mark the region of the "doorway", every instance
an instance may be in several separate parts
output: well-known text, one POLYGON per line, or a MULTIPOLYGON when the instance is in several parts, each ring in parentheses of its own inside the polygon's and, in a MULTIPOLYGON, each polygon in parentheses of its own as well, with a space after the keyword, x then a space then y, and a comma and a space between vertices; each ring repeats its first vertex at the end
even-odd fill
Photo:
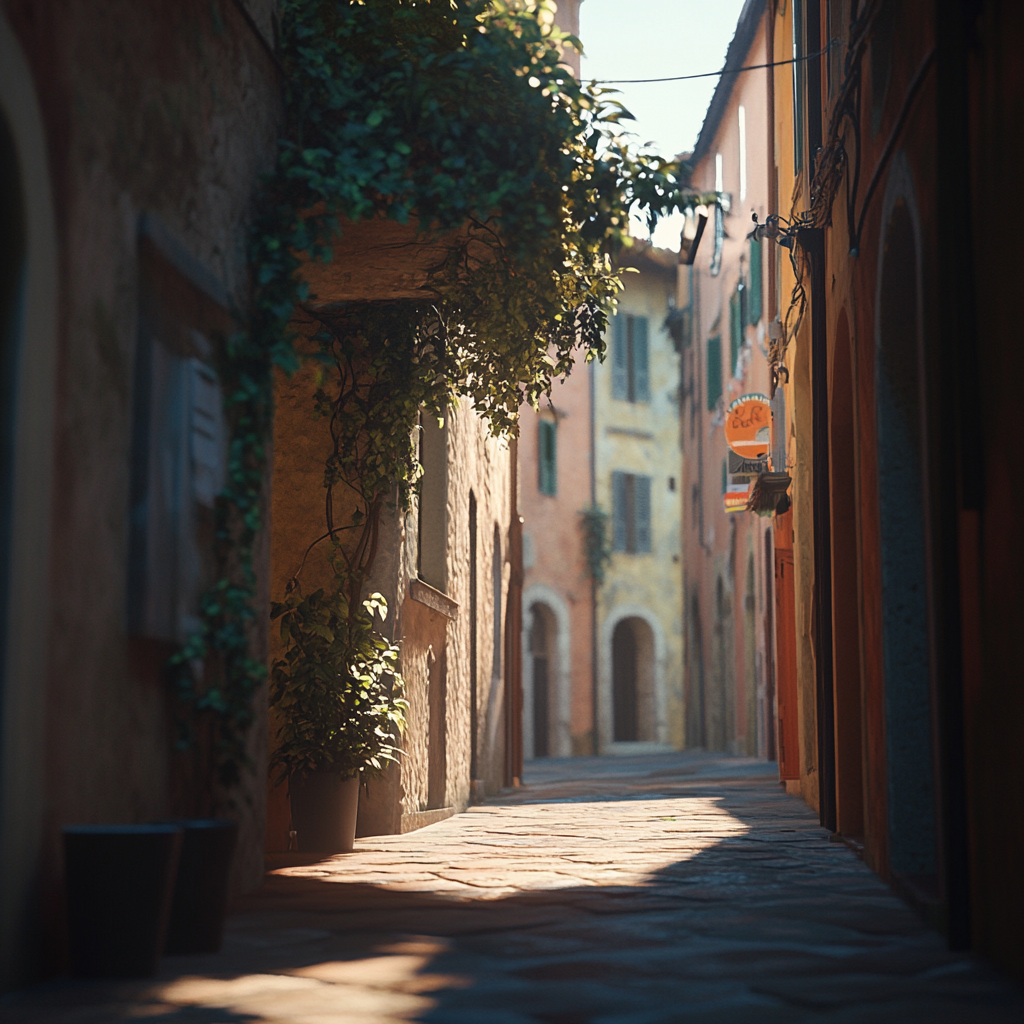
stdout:
POLYGON ((892 872, 928 887, 937 875, 936 827, 925 542, 920 355, 921 331, 919 256, 914 220, 909 207, 909 172, 897 163, 892 175, 907 179, 902 195, 893 200, 883 236, 878 267, 879 290, 876 308, 877 372, 878 477, 881 543, 884 671, 890 867, 892 872))
POLYGON ((840 311, 831 363, 831 390, 829 413, 832 554, 832 581, 834 721, 835 730, 837 830, 845 836, 858 838, 864 835, 861 672, 858 573, 856 459, 851 341, 846 309, 840 311))
POLYGON ((658 738, 658 715, 654 633, 649 623, 639 616, 627 616, 615 623, 611 639, 611 684, 612 742, 655 742, 658 738))
POLYGON ((557 627, 552 613, 545 605, 539 603, 532 605, 529 628, 529 651, 532 685, 532 755, 536 758, 550 757, 552 753, 552 710, 554 663, 553 643, 557 627))

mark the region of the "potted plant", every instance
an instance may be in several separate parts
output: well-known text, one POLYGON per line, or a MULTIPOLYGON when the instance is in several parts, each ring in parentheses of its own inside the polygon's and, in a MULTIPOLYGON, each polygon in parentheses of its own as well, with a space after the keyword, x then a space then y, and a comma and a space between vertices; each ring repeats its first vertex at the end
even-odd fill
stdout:
POLYGON ((354 607, 339 576, 336 590, 320 589, 305 597, 295 580, 286 601, 272 605, 272 618, 279 619, 284 654, 272 665, 270 699, 280 723, 271 769, 277 771, 277 783, 288 781, 293 824, 300 851, 323 853, 349 852, 353 849, 360 779, 380 773, 401 753, 397 745, 405 727, 408 704, 404 697, 404 682, 398 670, 399 648, 373 628, 376 614, 386 620, 387 604, 382 595, 375 593, 354 607))

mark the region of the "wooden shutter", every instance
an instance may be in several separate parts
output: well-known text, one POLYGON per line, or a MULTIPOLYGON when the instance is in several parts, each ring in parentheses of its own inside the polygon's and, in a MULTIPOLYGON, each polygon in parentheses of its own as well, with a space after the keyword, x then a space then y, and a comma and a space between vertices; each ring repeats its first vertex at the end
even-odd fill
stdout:
POLYGON ((547 420, 539 420, 539 456, 538 461, 539 489, 542 494, 553 495, 557 494, 557 475, 556 422, 547 420))
POLYGON ((199 360, 194 358, 189 361, 190 370, 191 414, 190 422, 193 496, 198 503, 208 508, 214 508, 216 496, 225 485, 225 439, 226 431, 223 419, 223 400, 220 386, 214 371, 199 360))
POLYGON ((650 402, 649 370, 648 317, 633 317, 632 346, 632 360, 634 376, 633 389, 633 401, 643 403, 650 402))
POLYGON ((613 334, 612 341, 612 395, 613 399, 628 400, 628 361, 626 327, 626 317, 620 313, 612 319, 613 334))
POLYGON ((763 290, 762 267, 762 242, 752 238, 750 244, 750 267, 747 306, 748 315, 747 322, 751 325, 755 325, 760 321, 762 314, 762 294, 763 290))
POLYGON ((721 337, 716 335, 708 339, 707 346, 707 409, 712 412, 716 407, 718 401, 722 394, 723 387, 722 368, 722 352, 721 337))
POLYGON ((651 510, 651 476, 636 475, 634 485, 635 504, 634 513, 636 541, 636 552, 649 553, 652 549, 651 510))
POLYGON ((615 470, 612 474, 612 517, 613 551, 625 551, 627 538, 627 507, 626 480, 627 474, 615 470))

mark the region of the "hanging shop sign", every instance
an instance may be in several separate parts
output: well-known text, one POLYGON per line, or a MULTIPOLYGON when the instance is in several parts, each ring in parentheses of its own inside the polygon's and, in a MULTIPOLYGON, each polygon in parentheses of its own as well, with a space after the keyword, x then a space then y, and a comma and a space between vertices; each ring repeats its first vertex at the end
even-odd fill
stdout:
POLYGON ((767 457, 760 459, 745 459, 733 451, 728 450, 728 472, 730 476, 740 476, 749 478, 756 477, 763 473, 770 471, 771 467, 767 457))
POLYGON ((742 483, 730 483, 723 496, 724 510, 727 514, 746 511, 749 498, 750 482, 742 483))
POLYGON ((753 393, 740 396, 729 405, 725 419, 725 436, 729 448, 744 460, 761 460, 767 457, 771 443, 771 426, 772 418, 770 402, 767 396, 759 393, 753 393))

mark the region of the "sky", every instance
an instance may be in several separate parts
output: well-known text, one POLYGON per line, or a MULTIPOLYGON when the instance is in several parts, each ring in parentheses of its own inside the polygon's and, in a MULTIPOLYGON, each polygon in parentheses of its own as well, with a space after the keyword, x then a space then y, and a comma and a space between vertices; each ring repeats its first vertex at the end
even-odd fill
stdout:
MULTIPOLYGON (((651 78, 710 72, 721 68, 744 0, 583 0, 580 11, 580 37, 584 47, 581 71, 582 80, 651 78)), ((650 142, 663 157, 693 149, 718 78, 713 77, 680 82, 613 86, 622 93, 617 97, 637 118, 625 126, 635 134, 635 142, 650 142)), ((658 245, 677 250, 681 223, 680 215, 660 221, 653 240, 658 245)), ((633 233, 647 238, 646 225, 636 224, 633 233)))

